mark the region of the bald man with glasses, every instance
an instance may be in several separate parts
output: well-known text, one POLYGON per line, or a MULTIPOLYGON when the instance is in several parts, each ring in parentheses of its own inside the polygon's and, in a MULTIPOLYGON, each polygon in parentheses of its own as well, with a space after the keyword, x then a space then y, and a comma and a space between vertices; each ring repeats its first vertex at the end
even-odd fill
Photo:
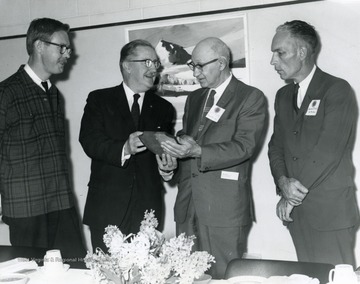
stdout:
POLYGON ((175 110, 169 102, 155 94, 152 88, 160 66, 160 62, 154 48, 149 42, 142 40, 135 40, 125 45, 121 50, 120 67, 124 82, 117 86, 94 91, 89 94, 82 119, 79 140, 85 152, 92 160, 89 187, 85 208, 83 222, 90 227, 92 245, 94 250, 98 247, 107 250, 103 241, 104 229, 109 225, 117 225, 123 234, 138 233, 145 211, 153 209, 161 227, 163 216, 163 198, 164 188, 160 174, 166 174, 158 169, 155 154, 146 149, 138 137, 145 131, 161 131, 173 133, 175 110))
POLYGON ((175 172, 174 176, 179 188, 174 210, 177 234, 184 232, 188 235, 193 235, 197 237, 195 250, 206 250, 215 257, 216 263, 211 266, 210 274, 215 278, 224 278, 226 267, 230 260, 237 258, 241 258, 246 249, 247 237, 253 220, 252 199, 250 182, 251 162, 259 142, 264 125, 266 110, 265 97, 261 91, 238 80, 232 74, 230 68, 230 50, 224 42, 217 38, 206 38, 197 44, 192 53, 192 61, 188 62, 189 67, 202 87, 189 95, 186 102, 183 120, 183 129, 177 134, 179 143, 166 142, 162 143, 163 149, 171 156, 179 159, 179 167, 175 172))

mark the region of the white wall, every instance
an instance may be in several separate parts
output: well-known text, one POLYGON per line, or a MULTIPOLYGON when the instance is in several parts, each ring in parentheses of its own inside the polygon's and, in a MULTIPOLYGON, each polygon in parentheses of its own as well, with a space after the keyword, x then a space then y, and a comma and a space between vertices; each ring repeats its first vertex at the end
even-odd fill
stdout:
MULTIPOLYGON (((321 37, 322 47, 318 63, 323 70, 348 80, 358 96, 360 92, 359 68, 360 64, 360 3, 356 1, 319 1, 321 2, 306 3, 243 11, 247 14, 250 58, 250 76, 251 84, 262 90, 268 99, 269 109, 269 126, 263 147, 254 165, 252 181, 257 221, 254 225, 249 237, 249 253, 258 255, 263 258, 284 259, 296 259, 294 249, 289 234, 276 217, 275 208, 278 198, 275 194, 275 189, 268 164, 267 151, 267 146, 272 130, 272 121, 274 116, 273 105, 276 92, 284 83, 269 64, 271 56, 270 47, 272 37, 277 26, 288 20, 299 19, 307 21, 316 27, 321 37)), ((77 57, 66 79, 57 82, 58 87, 65 97, 66 103, 66 115, 69 122, 70 133, 69 138, 74 180, 74 187, 78 200, 80 212, 82 213, 87 192, 90 161, 83 151, 78 141, 79 126, 86 98, 89 92, 94 89, 115 85, 122 81, 118 65, 119 51, 124 42, 124 31, 122 27, 115 27, 112 36, 101 43, 105 30, 97 29, 76 32, 73 41, 77 57), (94 38, 99 40, 94 43, 94 38)), ((18 66, 27 60, 25 49, 24 38, 0 41, 0 80, 4 79, 17 70, 18 66)), ((166 218, 165 231, 167 235, 174 235, 173 215, 172 210, 177 189, 167 187, 166 202, 166 218)), ((221 5, 214 1, 182 1, 196 4, 213 3, 207 6, 208 10, 221 9, 237 6, 239 2, 258 2, 229 0, 221 1, 221 5)), ((360 169, 360 162, 358 158, 360 149, 360 140, 358 137, 354 154, 354 161, 356 169, 360 169)), ((0 225, 0 243, 7 243, 7 233, 5 225, 0 225)), ((88 231, 85 226, 84 231, 88 244, 89 240, 88 231)), ((356 250, 358 263, 360 264, 360 249, 356 250)), ((357 174, 355 183, 360 184, 360 179, 357 174)), ((2 4, 5 0, 0 0, 0 12, 2 4)), ((172 1, 180 5, 180 1, 172 1)))

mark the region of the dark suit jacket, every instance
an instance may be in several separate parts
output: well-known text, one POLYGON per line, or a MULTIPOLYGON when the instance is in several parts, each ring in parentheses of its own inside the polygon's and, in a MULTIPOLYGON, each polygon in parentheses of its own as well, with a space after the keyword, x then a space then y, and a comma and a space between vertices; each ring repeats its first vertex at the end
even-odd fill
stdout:
MULTIPOLYGON (((132 156, 122 167, 121 162, 121 156, 123 147, 130 134, 136 131, 123 87, 123 85, 94 91, 89 94, 82 119, 79 140, 85 152, 92 160, 88 194, 86 202, 83 222, 95 228, 103 228, 110 224, 119 226, 125 214, 135 183, 140 197, 137 203, 139 210, 154 209, 160 224, 162 215, 162 197, 163 186, 154 154, 147 150, 132 156)), ((145 94, 140 116, 139 131, 158 131, 173 132, 174 108, 170 103, 148 90, 145 94)))
POLYGON ((357 114, 357 108, 354 94, 349 84, 345 81, 325 73, 317 68, 309 86, 300 110, 297 115, 292 106, 292 95, 293 83, 285 86, 279 90, 276 96, 275 107, 276 114, 274 122, 274 131, 269 146, 269 156, 272 173, 276 183, 282 175, 297 179, 310 190, 302 204, 294 209, 293 214, 298 214, 307 219, 314 228, 321 230, 333 230, 352 226, 358 221, 358 214, 353 177, 354 172, 352 160, 352 153, 355 137, 357 114), (305 115, 313 100, 321 100, 316 116, 305 115))
POLYGON ((197 137, 197 142, 202 148, 201 158, 193 158, 180 161, 179 171, 175 177, 178 181, 178 193, 175 206, 175 221, 179 223, 184 222, 187 215, 191 198, 193 199, 195 210, 200 223, 210 226, 227 227, 234 227, 248 224, 252 222, 252 203, 250 183, 250 161, 259 140, 264 124, 266 110, 265 105, 265 97, 261 91, 245 84, 232 77, 231 81, 216 105, 226 110, 217 123, 207 119, 202 131, 198 136, 198 129, 203 107, 208 93, 208 89, 199 89, 190 94, 186 102, 185 113, 183 119, 183 128, 179 134, 186 134, 193 137, 197 137), (232 180, 224 177, 225 172, 231 172, 231 175, 238 175, 238 179, 232 180))

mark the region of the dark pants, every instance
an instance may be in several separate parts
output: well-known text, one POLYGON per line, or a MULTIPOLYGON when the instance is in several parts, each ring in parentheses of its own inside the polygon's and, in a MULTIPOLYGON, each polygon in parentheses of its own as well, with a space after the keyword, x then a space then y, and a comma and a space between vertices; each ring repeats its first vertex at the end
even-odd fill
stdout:
POLYGON ((60 249, 63 258, 82 258, 87 254, 83 244, 79 221, 77 213, 74 207, 71 208, 33 217, 23 218, 10 218, 3 215, 3 220, 9 227, 11 245, 16 246, 34 247, 50 249, 60 249))
MULTIPOLYGON (((139 232, 141 224, 144 218, 144 214, 146 210, 149 211, 154 208, 149 208, 147 200, 140 196, 136 186, 134 186, 131 198, 126 209, 126 212, 122 220, 119 220, 120 225, 118 227, 122 234, 127 235, 131 233, 136 234, 139 232)), ((105 252, 109 251, 108 250, 103 241, 103 237, 105 232, 105 227, 109 225, 118 225, 116 224, 106 224, 106 226, 102 228, 89 224, 90 231, 91 235, 91 240, 93 251, 94 253, 96 250, 96 248, 99 248, 105 252)), ((155 211, 155 215, 160 225, 162 222, 162 208, 157 208, 155 211)))
POLYGON ((294 214, 294 221, 289 224, 288 227, 294 243, 298 260, 305 262, 312 262, 329 263, 334 265, 339 264, 351 264, 355 268, 355 257, 354 253, 355 237, 356 232, 355 227, 346 228, 332 231, 320 231, 312 228, 305 218, 301 218, 294 214))

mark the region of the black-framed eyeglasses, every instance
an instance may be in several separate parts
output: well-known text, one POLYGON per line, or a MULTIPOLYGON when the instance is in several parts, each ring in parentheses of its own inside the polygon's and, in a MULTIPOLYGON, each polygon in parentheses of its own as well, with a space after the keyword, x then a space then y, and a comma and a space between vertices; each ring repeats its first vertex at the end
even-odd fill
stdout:
POLYGON ((73 49, 65 45, 61 44, 59 44, 47 41, 41 40, 45 43, 53 45, 60 47, 60 54, 65 54, 63 53, 68 52, 69 56, 72 53, 73 49))
POLYGON ((201 72, 203 71, 203 67, 207 65, 215 62, 219 60, 218 58, 216 59, 214 59, 202 64, 194 64, 194 62, 192 61, 187 62, 188 67, 193 71, 196 69, 197 69, 201 72))
POLYGON ((143 59, 141 60, 129 60, 129 62, 144 62, 146 67, 149 68, 151 68, 153 66, 157 69, 161 66, 161 62, 159 60, 143 59))

